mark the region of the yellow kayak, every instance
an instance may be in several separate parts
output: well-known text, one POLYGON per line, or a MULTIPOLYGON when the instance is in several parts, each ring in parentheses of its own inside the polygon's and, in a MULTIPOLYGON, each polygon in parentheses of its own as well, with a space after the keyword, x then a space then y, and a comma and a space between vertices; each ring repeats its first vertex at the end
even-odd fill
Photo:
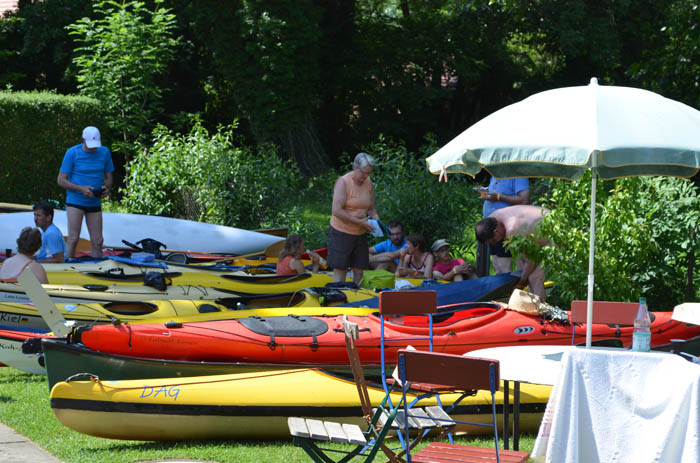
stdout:
MULTIPOLYGON (((189 267, 185 270, 175 266, 165 268, 141 267, 111 260, 94 263, 64 264, 48 264, 44 265, 50 284, 93 285, 108 285, 114 283, 122 285, 143 285, 146 273, 161 273, 167 284, 199 286, 231 291, 241 294, 263 294, 289 292, 311 287, 323 287, 332 281, 332 274, 325 272, 287 275, 265 274, 253 274, 241 271, 218 272, 210 270, 200 270, 189 267)), ((423 280, 406 279, 415 286, 419 286, 423 280)))
MULTIPOLYGON (((108 323, 118 320, 123 323, 158 323, 170 321, 188 322, 232 319, 253 316, 316 315, 366 315, 378 309, 359 307, 331 307, 322 305, 319 301, 320 297, 304 290, 293 294, 231 298, 217 301, 199 300, 120 301, 103 303, 56 303, 57 307, 65 319, 79 324, 108 323), (296 305, 286 304, 297 301, 296 305)), ((34 305, 11 303, 0 303, 0 320, 3 327, 25 331, 47 332, 51 330, 34 305)), ((369 290, 350 290, 344 292, 350 301, 375 297, 376 293, 369 290)))
MULTIPOLYGON (((289 416, 318 417, 333 421, 362 424, 362 414, 356 386, 352 378, 337 376, 315 369, 295 369, 199 377, 117 381, 81 380, 57 383, 51 391, 50 401, 53 412, 64 425, 79 432, 99 437, 136 440, 260 439, 290 438, 286 420, 289 416)), ((552 387, 522 384, 520 397, 521 403, 520 428, 525 432, 537 430, 552 387)), ((490 394, 484 391, 463 400, 450 415, 457 419, 486 423, 491 419, 490 394)), ((370 399, 376 406, 385 395, 380 386, 369 386, 370 399)), ((441 395, 444 407, 454 402, 458 394, 441 395)), ((484 432, 482 428, 471 426, 456 431, 484 432)), ((423 399, 420 406, 435 405, 435 399, 423 399)), ((503 395, 500 391, 496 397, 498 403, 503 404, 503 395)), ((398 392, 395 398, 397 404, 400 396, 398 392)))

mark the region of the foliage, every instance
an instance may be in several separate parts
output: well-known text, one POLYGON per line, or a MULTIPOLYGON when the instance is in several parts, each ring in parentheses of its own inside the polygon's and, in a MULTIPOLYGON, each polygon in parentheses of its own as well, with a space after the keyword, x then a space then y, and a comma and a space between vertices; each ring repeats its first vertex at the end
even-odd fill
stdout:
POLYGON ((669 5, 662 9, 664 21, 656 32, 658 38, 657 46, 645 48, 641 57, 629 67, 628 74, 642 83, 644 87, 661 93, 668 97, 682 101, 697 108, 700 104, 700 6, 696 0, 675 0, 670 2, 663 2, 669 5))
MULTIPOLYGON (((595 257, 595 281, 594 298, 598 300, 635 301, 644 294, 653 308, 670 308, 684 300, 685 284, 689 252, 700 252, 698 241, 690 239, 693 231, 697 233, 700 222, 700 190, 687 180, 657 177, 639 177, 599 183, 597 194, 595 257)), ((544 236, 556 244, 543 249, 546 273, 556 284, 559 305, 567 306, 572 299, 586 299, 589 248, 590 176, 590 172, 575 183, 552 179, 550 190, 542 202, 553 210, 542 220, 540 229, 544 236)), ((694 284, 696 289, 700 279, 696 270, 694 284)))
MULTIPOLYGON (((80 143, 82 128, 89 125, 102 125, 105 116, 97 100, 85 97, 58 95, 48 92, 16 92, 0 91, 0 164, 0 197, 3 201, 30 204, 39 200, 58 200, 62 203, 65 197, 65 190, 57 186, 56 179, 66 148, 80 143)), ((103 134, 103 140, 108 140, 111 135, 106 130, 103 134)))
POLYGON ((474 233, 474 224, 481 218, 481 202, 473 193, 470 180, 464 176, 451 176, 448 182, 442 183, 426 169, 425 158, 437 149, 435 138, 429 137, 419 153, 410 153, 404 144, 391 141, 381 135, 376 142, 368 146, 365 150, 375 158, 377 165, 371 176, 375 189, 377 208, 381 218, 385 222, 394 219, 401 220, 407 233, 421 233, 429 245, 436 239, 446 238, 452 245, 454 255, 472 260, 475 254, 476 244, 474 233))
POLYGON ((75 44, 64 27, 91 12, 92 0, 52 0, 39 2, 27 1, 18 1, 18 10, 7 12, 0 20, 0 89, 9 86, 16 90, 32 90, 51 89, 63 93, 72 93, 75 89, 75 81, 69 77, 66 71, 70 64, 75 44))
POLYGON ((113 144, 113 150, 129 153, 136 143, 151 127, 155 117, 161 110, 161 97, 164 90, 158 83, 159 76, 163 74, 174 55, 179 39, 174 37, 175 17, 168 9, 162 7, 163 0, 155 0, 155 9, 151 12, 142 1, 121 2, 114 0, 102 0, 94 8, 100 18, 96 19, 85 17, 68 27, 70 34, 76 37, 76 42, 81 45, 75 50, 78 54, 72 60, 78 70, 77 77, 81 93, 99 99, 108 111, 110 127, 121 133, 121 140, 113 144))
POLYGON ((200 1, 197 19, 197 31, 208 49, 214 52, 208 57, 217 78, 208 82, 207 89, 214 103, 224 105, 228 117, 243 118, 254 140, 274 141, 286 148, 287 154, 294 156, 300 147, 308 159, 297 155, 297 163, 308 171, 320 172, 325 164, 325 155, 318 156, 323 150, 318 142, 312 122, 319 103, 317 92, 320 87, 320 67, 318 51, 321 43, 319 24, 322 10, 311 0, 278 0, 274 2, 255 0, 241 0, 224 9, 220 1, 200 1), (237 46, 231 46, 232 37, 236 38, 237 46), (314 161, 322 164, 313 167, 314 161))
POLYGON ((221 127, 213 136, 198 122, 187 135, 177 135, 161 125, 154 130, 152 146, 139 152, 127 166, 127 176, 123 203, 131 212, 182 217, 244 228, 257 228, 279 213, 293 198, 288 193, 295 190, 298 180, 298 172, 296 168, 280 159, 271 145, 261 145, 255 149, 235 146, 234 126, 221 127))

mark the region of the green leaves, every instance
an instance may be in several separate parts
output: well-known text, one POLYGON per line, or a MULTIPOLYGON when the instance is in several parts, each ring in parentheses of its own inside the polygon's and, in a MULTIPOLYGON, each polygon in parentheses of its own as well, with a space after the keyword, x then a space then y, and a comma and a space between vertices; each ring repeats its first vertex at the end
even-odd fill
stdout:
POLYGON ((256 228, 278 215, 289 202, 294 200, 293 191, 297 188, 299 173, 295 166, 281 161, 272 145, 262 145, 252 148, 236 146, 233 126, 220 127, 216 133, 211 134, 197 122, 188 134, 179 135, 160 125, 154 130, 151 148, 141 150, 127 166, 126 188, 122 191, 125 195, 123 202, 130 212, 180 217, 245 228, 256 228))
MULTIPOLYGON (((594 298, 600 300, 634 301, 645 294, 654 308, 670 308, 684 300, 686 277, 689 253, 700 251, 700 245, 691 235, 698 230, 700 221, 700 193, 693 183, 685 179, 654 177, 621 178, 613 182, 599 182, 595 234, 595 285, 594 298)), ((551 181, 549 191, 541 201, 553 210, 541 223, 540 229, 544 236, 556 244, 543 249, 546 272, 549 278, 555 281, 560 305, 566 306, 571 300, 585 298, 588 267, 590 203, 590 172, 577 182, 551 181)), ((699 280, 696 270, 695 288, 699 280)))
POLYGON ((122 2, 103 0, 94 7, 99 19, 83 18, 67 27, 80 46, 75 49, 77 53, 72 62, 77 68, 78 87, 81 93, 98 99, 106 106, 111 128, 121 133, 121 139, 113 144, 113 149, 128 154, 136 148, 136 144, 150 129, 156 117, 162 112, 161 99, 163 91, 157 80, 173 57, 180 40, 172 36, 176 24, 174 15, 161 6, 164 0, 155 0, 155 11, 148 10, 143 1, 122 2))

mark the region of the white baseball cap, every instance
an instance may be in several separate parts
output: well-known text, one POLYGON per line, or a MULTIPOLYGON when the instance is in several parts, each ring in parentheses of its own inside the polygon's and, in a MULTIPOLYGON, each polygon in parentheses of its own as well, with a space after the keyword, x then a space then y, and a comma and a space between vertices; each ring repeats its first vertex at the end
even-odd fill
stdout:
POLYGON ((87 148, 92 148, 101 147, 101 136, 99 131, 96 127, 92 126, 87 126, 89 127, 85 127, 82 133, 82 137, 84 140, 87 148))

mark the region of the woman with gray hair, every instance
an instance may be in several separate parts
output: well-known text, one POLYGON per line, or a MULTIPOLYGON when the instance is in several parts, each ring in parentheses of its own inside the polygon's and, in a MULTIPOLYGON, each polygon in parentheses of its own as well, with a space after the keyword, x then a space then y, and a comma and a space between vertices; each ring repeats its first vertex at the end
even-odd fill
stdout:
POLYGON ((379 218, 376 210, 374 188, 369 178, 376 164, 374 159, 369 154, 362 152, 357 154, 353 162, 352 171, 338 178, 335 184, 332 203, 332 210, 328 238, 328 253, 327 262, 329 267, 333 268, 333 282, 344 282, 349 268, 353 270, 353 280, 358 286, 362 278, 363 270, 369 268, 369 247, 366 233, 374 229, 368 221, 369 218, 379 218))
POLYGON ((37 228, 25 227, 21 232, 17 240, 16 239, 18 254, 4 261, 0 269, 0 282, 16 282, 18 277, 25 268, 29 268, 41 283, 48 283, 47 275, 42 265, 31 258, 38 251, 42 244, 42 238, 40 230, 37 228))

